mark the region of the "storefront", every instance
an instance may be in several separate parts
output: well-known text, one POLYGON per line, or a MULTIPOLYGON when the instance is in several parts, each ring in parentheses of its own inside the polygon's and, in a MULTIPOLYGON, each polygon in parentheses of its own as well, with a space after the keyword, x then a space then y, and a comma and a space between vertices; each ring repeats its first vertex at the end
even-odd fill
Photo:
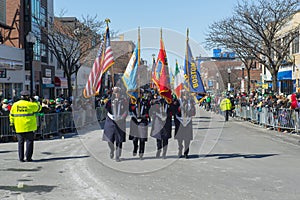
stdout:
POLYGON ((25 78, 24 73, 25 75, 24 66, 24 50, 19 48, 9 47, 4 45, 0 45, 0 98, 6 98, 10 99, 19 96, 20 92, 24 89, 25 78))
POLYGON ((67 79, 63 77, 59 77, 55 76, 54 80, 55 88, 55 93, 56 97, 60 96, 61 94, 66 97, 68 96, 68 84, 67 79))
POLYGON ((295 92, 295 86, 294 88, 295 82, 296 81, 292 80, 292 70, 288 70, 286 71, 279 71, 278 73, 277 80, 278 78, 279 93, 290 94, 294 92, 295 92))

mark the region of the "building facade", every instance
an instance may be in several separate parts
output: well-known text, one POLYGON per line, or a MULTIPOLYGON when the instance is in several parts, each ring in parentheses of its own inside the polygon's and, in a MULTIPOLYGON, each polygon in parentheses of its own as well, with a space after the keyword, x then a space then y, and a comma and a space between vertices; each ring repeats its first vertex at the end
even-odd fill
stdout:
MULTIPOLYGON (((53 0, 29 0, 25 1, 21 0, 0 0, 0 9, 6 12, 0 12, 0 31, 2 39, 2 46, 6 46, 6 48, 11 49, 8 52, 23 50, 23 59, 15 58, 6 54, 1 54, 3 62, 1 63, 17 63, 17 67, 11 67, 16 64, 10 64, 11 68, 7 69, 7 75, 13 73, 17 77, 17 69, 21 68, 25 71, 22 72, 24 78, 18 78, 18 83, 11 83, 6 80, 0 80, 5 82, 0 87, 5 88, 4 96, 14 95, 18 95, 18 93, 12 93, 12 91, 19 91, 23 89, 30 90, 32 89, 34 94, 48 98, 54 96, 54 79, 55 69, 53 63, 53 57, 48 50, 48 42, 47 38, 40 29, 48 29, 49 23, 53 22, 53 0), (34 43, 29 43, 28 38, 29 33, 33 33, 34 39, 34 43), (20 67, 20 62, 22 62, 22 67, 20 67)), ((20 53, 12 53, 17 56, 20 56, 20 53)))
MULTIPOLYGON (((300 87, 300 64, 299 41, 299 28, 296 28, 296 35, 294 39, 291 44, 288 52, 289 54, 282 63, 279 69, 278 74, 278 78, 277 85, 279 89, 279 93, 290 94, 299 91, 300 87)), ((280 34, 286 36, 291 32, 294 31, 296 27, 299 27, 300 18, 300 11, 295 14, 287 24, 280 30, 280 34)), ((264 85, 266 85, 265 90, 268 89, 270 90, 272 87, 272 78, 271 74, 267 68, 263 66, 262 74, 264 85)), ((284 38, 280 38, 280 40, 284 41, 284 38)))

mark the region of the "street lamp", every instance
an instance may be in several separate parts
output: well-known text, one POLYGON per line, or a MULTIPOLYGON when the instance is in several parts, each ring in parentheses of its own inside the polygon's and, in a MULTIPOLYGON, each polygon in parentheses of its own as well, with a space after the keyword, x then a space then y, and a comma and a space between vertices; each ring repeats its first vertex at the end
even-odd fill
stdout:
POLYGON ((245 80, 244 72, 245 66, 243 63, 241 67, 242 67, 242 73, 241 86, 241 92, 244 93, 245 91, 245 82, 244 78, 245 80))
POLYGON ((154 63, 155 65, 155 54, 152 54, 153 65, 154 63))
POLYGON ((34 87, 34 68, 32 64, 34 52, 33 47, 36 41, 36 38, 34 34, 30 31, 26 36, 26 40, 29 46, 29 59, 30 75, 30 94, 33 95, 34 87))
POLYGON ((217 71, 216 76, 217 79, 216 84, 216 88, 218 94, 219 86, 219 73, 217 71))
POLYGON ((227 69, 228 75, 228 91, 230 91, 230 79, 231 69, 229 68, 227 69))

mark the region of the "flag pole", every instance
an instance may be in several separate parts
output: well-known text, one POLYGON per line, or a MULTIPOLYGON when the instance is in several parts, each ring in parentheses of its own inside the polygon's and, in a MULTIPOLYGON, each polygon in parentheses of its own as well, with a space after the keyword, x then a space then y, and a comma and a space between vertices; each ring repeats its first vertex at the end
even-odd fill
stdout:
MULTIPOLYGON (((112 88, 115 86, 114 81, 114 66, 111 66, 111 74, 112 84, 112 88)), ((105 19, 106 27, 106 34, 108 34, 108 31, 107 31, 109 28, 109 23, 111 23, 110 19, 108 18, 105 19)), ((106 44, 106 35, 105 37, 104 41, 105 40, 104 44, 106 44)))
POLYGON ((189 35, 189 28, 187 28, 187 32, 186 47, 186 65, 187 79, 188 83, 187 84, 188 88, 187 89, 189 92, 190 88, 190 79, 189 68, 188 66, 189 62, 188 58, 189 60, 188 49, 189 35))
POLYGON ((137 83, 138 93, 138 97, 139 101, 137 101, 137 102, 138 106, 138 113, 137 113, 139 117, 141 115, 140 110, 140 104, 141 98, 140 100, 139 97, 140 99, 140 92, 141 88, 139 88, 140 86, 139 87, 140 79, 140 72, 139 68, 141 64, 140 49, 140 27, 138 27, 138 56, 137 71, 137 83))

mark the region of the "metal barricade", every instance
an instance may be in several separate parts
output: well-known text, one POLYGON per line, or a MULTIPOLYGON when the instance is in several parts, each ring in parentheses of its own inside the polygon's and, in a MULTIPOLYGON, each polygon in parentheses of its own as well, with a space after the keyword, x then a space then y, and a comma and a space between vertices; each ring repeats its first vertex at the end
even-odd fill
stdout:
POLYGON ((285 108, 283 108, 278 110, 278 123, 274 125, 277 127, 277 128, 285 130, 295 130, 295 118, 292 116, 295 114, 294 110, 289 109, 285 108))
POLYGON ((58 113, 58 130, 62 132, 65 132, 70 129, 74 128, 73 117, 72 112, 60 112, 62 113, 58 113))
POLYGON ((15 132, 14 134, 10 129, 10 125, 9 116, 0 116, 0 138, 5 137, 11 136, 15 136, 15 132))
POLYGON ((58 114, 56 113, 52 113, 48 114, 45 114, 40 121, 42 122, 41 127, 42 135, 43 137, 50 134, 54 134, 58 133, 58 114))

